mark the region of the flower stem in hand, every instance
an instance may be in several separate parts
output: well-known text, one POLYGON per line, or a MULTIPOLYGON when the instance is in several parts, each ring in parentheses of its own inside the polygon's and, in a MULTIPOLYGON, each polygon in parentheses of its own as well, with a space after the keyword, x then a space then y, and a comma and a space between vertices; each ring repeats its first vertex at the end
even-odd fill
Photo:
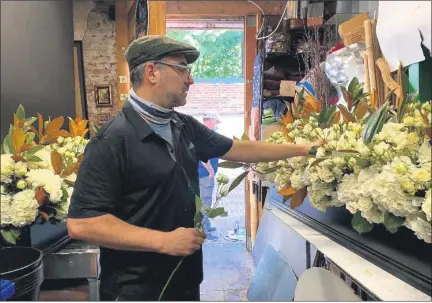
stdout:
POLYGON ((171 274, 169 278, 164 286, 160 295, 159 296, 158 301, 162 301, 161 300, 171 280, 178 269, 182 263, 185 258, 186 257, 182 257, 182 258, 177 265, 171 274))

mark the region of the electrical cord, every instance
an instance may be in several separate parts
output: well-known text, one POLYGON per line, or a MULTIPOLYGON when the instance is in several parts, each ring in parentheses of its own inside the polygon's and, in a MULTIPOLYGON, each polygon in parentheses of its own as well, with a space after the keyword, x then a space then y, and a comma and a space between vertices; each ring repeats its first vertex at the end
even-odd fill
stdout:
MULTIPOLYGON (((271 36, 278 30, 281 23, 284 18, 284 17, 286 13, 289 1, 288 0, 285 6, 285 8, 279 21, 274 31, 268 35, 263 37, 258 37, 255 39, 260 40, 265 39, 270 37, 271 36)), ((248 1, 251 2, 253 1, 248 1)), ((255 2, 254 4, 256 5, 255 2)))

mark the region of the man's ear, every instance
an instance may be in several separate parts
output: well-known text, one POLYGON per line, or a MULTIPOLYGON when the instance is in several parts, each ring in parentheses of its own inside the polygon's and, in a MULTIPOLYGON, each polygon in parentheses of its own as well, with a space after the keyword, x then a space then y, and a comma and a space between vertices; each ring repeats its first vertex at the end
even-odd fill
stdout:
POLYGON ((155 84, 157 80, 156 80, 157 78, 156 73, 159 72, 157 68, 155 63, 150 62, 150 63, 147 64, 144 70, 144 76, 150 83, 155 84))

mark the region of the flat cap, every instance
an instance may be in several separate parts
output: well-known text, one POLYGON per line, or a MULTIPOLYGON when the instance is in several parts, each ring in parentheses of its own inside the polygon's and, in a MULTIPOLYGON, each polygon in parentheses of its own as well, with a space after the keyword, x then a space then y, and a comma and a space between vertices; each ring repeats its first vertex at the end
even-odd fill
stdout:
POLYGON ((126 50, 125 57, 129 65, 129 70, 130 70, 139 65, 146 62, 159 59, 164 56, 181 54, 185 56, 188 64, 195 62, 198 58, 200 54, 196 48, 173 39, 164 36, 150 35, 148 36, 144 36, 133 41, 126 50))

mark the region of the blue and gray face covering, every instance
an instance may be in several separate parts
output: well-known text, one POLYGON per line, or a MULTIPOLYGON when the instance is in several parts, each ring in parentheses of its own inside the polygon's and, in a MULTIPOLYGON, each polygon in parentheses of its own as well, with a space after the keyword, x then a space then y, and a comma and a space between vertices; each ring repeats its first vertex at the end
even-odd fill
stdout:
POLYGON ((131 88, 129 96, 129 101, 133 107, 144 119, 150 123, 159 124, 168 124, 171 120, 173 113, 173 109, 166 109, 152 103, 141 98, 131 88))

